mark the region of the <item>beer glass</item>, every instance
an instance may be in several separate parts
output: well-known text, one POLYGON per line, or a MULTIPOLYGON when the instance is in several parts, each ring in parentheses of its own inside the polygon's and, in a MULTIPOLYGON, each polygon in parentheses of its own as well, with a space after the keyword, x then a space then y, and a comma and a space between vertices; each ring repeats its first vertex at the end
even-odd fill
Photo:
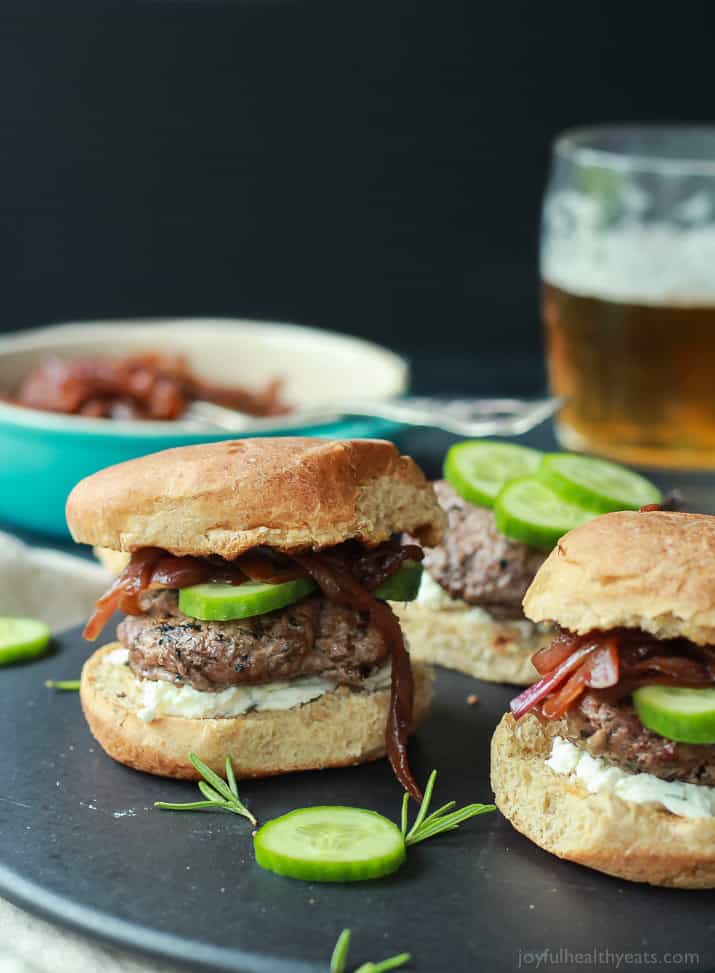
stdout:
POLYGON ((610 126, 567 132, 556 140, 543 213, 540 260, 549 375, 553 393, 568 398, 557 420, 557 434, 565 448, 595 452, 633 464, 689 469, 715 469, 715 128, 684 126, 610 126))

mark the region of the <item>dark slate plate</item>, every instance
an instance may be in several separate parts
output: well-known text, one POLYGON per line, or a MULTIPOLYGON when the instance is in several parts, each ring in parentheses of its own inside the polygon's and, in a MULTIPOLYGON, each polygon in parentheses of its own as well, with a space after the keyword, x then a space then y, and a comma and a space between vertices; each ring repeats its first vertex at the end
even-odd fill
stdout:
MULTIPOLYGON (((0 785, 0 893, 31 911, 119 945, 203 969, 255 973, 326 970, 333 943, 342 927, 352 927, 354 964, 410 949, 415 971, 502 971, 523 968, 546 970, 615 969, 617 954, 634 953, 628 964, 655 970, 714 968, 715 897, 710 893, 668 891, 630 885, 552 858, 523 839, 496 813, 475 819, 456 832, 415 848, 398 875, 378 882, 341 886, 309 885, 272 876, 254 865, 249 824, 227 813, 163 813, 152 808, 153 800, 190 800, 196 792, 194 785, 151 778, 121 767, 105 757, 86 730, 76 693, 55 693, 44 688, 46 677, 75 678, 88 651, 76 631, 59 638, 53 655, 35 663, 2 670, 0 785)), ((411 747, 412 761, 421 780, 433 766, 440 769, 437 800, 489 800, 488 761, 490 735, 511 693, 442 670, 439 674, 433 715, 411 747), (465 700, 476 688, 480 702, 472 707, 465 700)), ((340 803, 371 807, 397 819, 401 794, 385 761, 361 768, 299 775, 242 784, 242 796, 262 820, 310 803, 340 803)))

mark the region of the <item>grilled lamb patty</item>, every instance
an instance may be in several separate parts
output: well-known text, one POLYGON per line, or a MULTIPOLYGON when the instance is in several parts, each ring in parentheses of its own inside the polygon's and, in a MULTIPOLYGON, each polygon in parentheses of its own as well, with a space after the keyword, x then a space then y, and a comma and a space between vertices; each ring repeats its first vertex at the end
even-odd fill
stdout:
POLYGON ((629 698, 617 703, 602 699, 597 692, 583 695, 578 705, 567 713, 565 735, 571 742, 590 753, 630 772, 651 774, 665 780, 676 780, 711 786, 715 786, 715 745, 698 745, 679 743, 669 740, 644 727, 640 721, 629 698))
POLYGON ((189 684, 199 691, 215 691, 237 685, 266 683, 309 675, 320 675, 342 684, 359 685, 370 669, 386 661, 388 648, 379 631, 370 625, 368 615, 330 603, 321 596, 313 596, 280 610, 245 619, 222 622, 205 622, 184 615, 179 611, 176 591, 146 591, 140 599, 145 615, 129 615, 120 623, 117 632, 120 641, 129 651, 129 664, 135 675, 148 679, 168 680, 177 685, 189 684))
POLYGON ((440 504, 448 515, 449 526, 440 544, 425 551, 424 566, 435 581, 452 597, 482 607, 496 618, 511 619, 523 617, 522 600, 537 571, 546 557, 545 553, 505 537, 497 531, 491 510, 471 503, 460 497, 446 481, 438 481, 434 485, 440 504))

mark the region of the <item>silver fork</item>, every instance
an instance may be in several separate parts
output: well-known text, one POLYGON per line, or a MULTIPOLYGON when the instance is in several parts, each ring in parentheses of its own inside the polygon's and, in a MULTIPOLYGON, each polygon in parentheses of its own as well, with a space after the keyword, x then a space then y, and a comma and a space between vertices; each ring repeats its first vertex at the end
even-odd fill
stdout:
POLYGON ((408 425, 436 428, 465 437, 523 434, 539 425, 555 413, 563 404, 564 398, 552 397, 531 400, 511 398, 486 398, 482 399, 408 397, 383 401, 349 400, 315 406, 302 406, 298 412, 279 417, 257 418, 205 401, 192 402, 182 420, 204 430, 221 430, 234 433, 253 432, 271 429, 304 426, 336 421, 346 415, 364 416, 396 421, 408 425))

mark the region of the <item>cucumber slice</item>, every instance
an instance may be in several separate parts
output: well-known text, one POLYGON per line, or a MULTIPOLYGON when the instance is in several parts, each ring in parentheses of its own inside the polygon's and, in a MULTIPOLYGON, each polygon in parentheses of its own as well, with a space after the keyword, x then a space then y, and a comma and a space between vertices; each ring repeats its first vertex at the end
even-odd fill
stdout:
MULTIPOLYGON (((235 586, 216 583, 201 584, 179 589, 179 608, 185 615, 203 620, 232 620, 260 615, 282 608, 299 600, 316 589, 315 583, 310 579, 299 578, 292 581, 276 584, 249 582, 235 586)), ((422 567, 418 562, 406 561, 394 576, 378 587, 373 594, 380 600, 409 601, 415 598, 419 589, 422 567)))
POLYGON ((498 530, 505 535, 530 546, 549 550, 553 548, 560 537, 570 530, 594 518, 598 514, 563 500, 546 485, 534 477, 526 477, 509 482, 498 495, 494 508, 495 523, 498 530))
POLYGON ((46 649, 50 641, 51 635, 50 628, 44 622, 27 618, 0 617, 0 665, 28 659, 42 654, 46 649))
POLYGON ((266 613, 284 607, 301 599, 315 589, 315 583, 311 579, 300 578, 277 584, 258 582, 249 582, 236 586, 226 584, 212 583, 201 584, 179 589, 179 609, 186 615, 203 620, 231 620, 250 617, 266 613))
POLYGON ((644 477, 618 464, 588 456, 562 453, 545 454, 535 474, 563 499, 580 506, 602 513, 627 509, 637 509, 645 505, 662 502, 662 494, 656 486, 644 477))
POLYGON ((261 867, 277 874, 308 881, 327 882, 348 882, 372 879, 392 873, 400 867, 406 856, 404 839, 400 830, 393 822, 373 811, 341 806, 317 806, 296 810, 268 822, 254 835, 254 848, 257 862, 261 867))
POLYGON ((678 742, 696 744, 715 744, 715 688, 697 689, 654 685, 636 689, 633 693, 633 701, 638 716, 645 727, 666 738, 678 742))
POLYGON ((538 468, 543 454, 536 450, 508 443, 477 440, 471 440, 455 444, 447 452, 443 470, 444 476, 460 496, 472 503, 492 508, 498 494, 508 481, 531 474, 538 468))
POLYGON ((419 590, 422 574, 422 565, 416 561, 406 560, 397 572, 374 590, 373 594, 377 598, 384 601, 406 602, 414 600, 417 596, 419 590))

